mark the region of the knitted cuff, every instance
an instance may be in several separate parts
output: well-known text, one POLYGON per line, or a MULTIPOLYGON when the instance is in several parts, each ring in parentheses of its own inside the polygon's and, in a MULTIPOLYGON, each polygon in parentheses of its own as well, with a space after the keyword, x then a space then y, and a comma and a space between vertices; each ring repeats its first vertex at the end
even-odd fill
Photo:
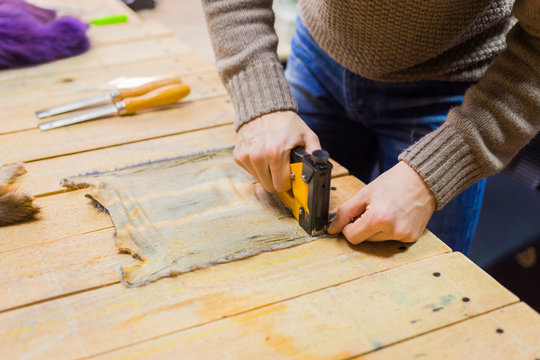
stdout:
POLYGON ((405 162, 415 169, 423 179, 434 195, 436 202, 436 210, 439 210, 462 191, 471 185, 481 177, 480 165, 476 162, 470 148, 461 135, 453 125, 445 123, 437 130, 425 136, 399 155, 398 159, 405 162))
POLYGON ((244 124, 264 114, 276 111, 288 110, 297 111, 297 106, 288 84, 284 76, 282 66, 278 63, 261 63, 250 67, 235 75, 227 81, 226 87, 233 101, 236 113, 235 124, 236 131, 244 124))

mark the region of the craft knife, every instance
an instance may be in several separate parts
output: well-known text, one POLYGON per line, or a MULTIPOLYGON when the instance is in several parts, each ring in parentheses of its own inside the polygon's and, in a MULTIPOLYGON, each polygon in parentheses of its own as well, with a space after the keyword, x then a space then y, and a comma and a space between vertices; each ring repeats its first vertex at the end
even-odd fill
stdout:
POLYGON ((109 102, 113 103, 129 97, 136 97, 147 93, 160 87, 182 83, 179 77, 169 77, 167 78, 160 78, 135 87, 124 88, 116 87, 113 88, 107 93, 84 99, 75 102, 54 107, 36 112, 37 117, 40 119, 73 111, 109 102))
POLYGON ((39 124, 39 128, 44 131, 59 127, 103 117, 115 115, 131 115, 141 110, 151 108, 169 105, 175 103, 189 94, 190 90, 189 86, 182 84, 163 86, 141 96, 125 98, 124 100, 94 108, 77 115, 62 118, 39 124))

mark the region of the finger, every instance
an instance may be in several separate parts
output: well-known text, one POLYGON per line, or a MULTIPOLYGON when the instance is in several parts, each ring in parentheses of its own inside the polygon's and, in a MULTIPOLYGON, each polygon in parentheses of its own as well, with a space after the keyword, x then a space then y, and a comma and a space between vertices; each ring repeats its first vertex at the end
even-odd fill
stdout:
POLYGON ((290 166, 290 155, 288 150, 277 155, 271 156, 269 158, 269 166, 272 178, 273 186, 277 192, 282 192, 288 190, 290 187, 290 175, 291 171, 290 166))
POLYGON ((275 190, 272 182, 272 178, 269 166, 264 154, 257 152, 253 152, 249 155, 251 166, 253 167, 256 174, 256 177, 267 192, 275 192, 275 190))
POLYGON ((320 142, 319 139, 315 133, 311 132, 311 133, 305 136, 303 147, 309 153, 311 153, 316 150, 320 150, 321 148, 320 142))
POLYGON ((346 238, 350 242, 354 244, 358 244, 367 240, 374 236, 378 235, 382 230, 373 224, 370 214, 366 212, 354 222, 348 224, 342 229, 342 233, 346 238))
POLYGON ((397 239, 392 239, 392 236, 384 232, 379 232, 375 234, 366 239, 366 241, 380 242, 390 240, 399 240, 397 239))
POLYGON ((245 151, 245 146, 241 143, 237 143, 237 144, 234 149, 233 154, 234 159, 237 164, 242 167, 245 171, 249 173, 258 181, 255 170, 254 169, 251 165, 249 158, 249 155, 247 151, 245 151))
POLYGON ((366 210, 368 204, 367 201, 367 196, 362 189, 350 199, 338 207, 334 221, 330 225, 328 229, 328 234, 336 234, 340 232, 347 224, 351 223, 351 220, 363 214, 366 210))

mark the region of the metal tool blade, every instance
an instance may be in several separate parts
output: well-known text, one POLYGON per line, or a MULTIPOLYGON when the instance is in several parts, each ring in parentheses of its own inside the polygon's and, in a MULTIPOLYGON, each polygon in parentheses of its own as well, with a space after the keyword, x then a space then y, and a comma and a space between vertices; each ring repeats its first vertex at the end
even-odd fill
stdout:
POLYGON ((40 119, 76 110, 111 101, 112 99, 110 92, 105 94, 102 94, 89 98, 81 100, 75 102, 54 107, 40 111, 36 112, 37 117, 40 119))
POLYGON ((59 119, 39 124, 39 128, 44 131, 76 123, 78 123, 106 116, 118 114, 118 108, 113 104, 108 104, 103 106, 92 109, 80 114, 59 119))

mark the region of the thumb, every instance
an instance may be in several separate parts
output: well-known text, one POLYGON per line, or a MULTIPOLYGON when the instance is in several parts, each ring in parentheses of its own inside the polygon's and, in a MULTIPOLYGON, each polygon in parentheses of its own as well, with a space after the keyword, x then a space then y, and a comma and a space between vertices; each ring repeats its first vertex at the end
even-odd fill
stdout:
POLYGON ((340 232, 346 225, 354 221, 354 219, 358 217, 364 213, 368 204, 367 199, 368 198, 362 188, 360 191, 356 193, 353 197, 338 207, 335 219, 333 220, 328 229, 328 234, 336 234, 340 232))

